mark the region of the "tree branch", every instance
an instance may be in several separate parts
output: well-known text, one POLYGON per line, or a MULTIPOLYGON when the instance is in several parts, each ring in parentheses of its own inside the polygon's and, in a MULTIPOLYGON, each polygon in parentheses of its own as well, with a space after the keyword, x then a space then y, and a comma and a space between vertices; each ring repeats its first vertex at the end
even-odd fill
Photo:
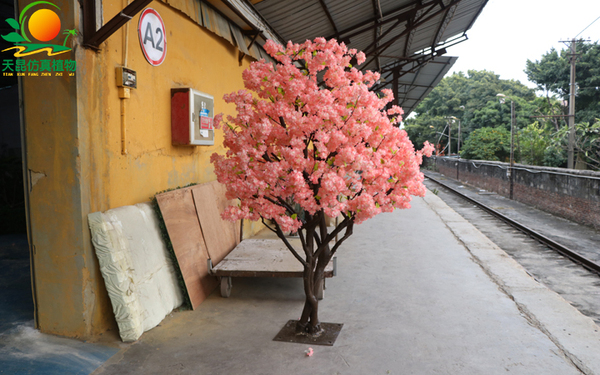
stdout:
MULTIPOLYGON (((293 209, 292 207, 291 207, 284 201, 285 204, 281 204, 281 203, 265 195, 263 197, 270 202, 274 204, 284 208, 292 215, 296 213, 293 209)), ((277 199, 282 199, 279 197, 277 197, 277 199)))
POLYGON ((271 159, 272 156, 277 162, 282 161, 273 153, 271 153, 271 157, 269 157, 268 152, 265 152, 263 156, 262 156, 265 161, 270 162, 274 162, 271 159))
POLYGON ((267 228, 275 233, 277 233, 275 229, 272 228, 266 223, 264 218, 262 217, 261 216, 261 221, 266 228, 267 226, 267 228))
POLYGON ((279 225, 275 222, 277 236, 283 241, 286 246, 292 253, 296 259, 300 261, 301 264, 305 267, 307 267, 307 262, 301 257, 299 255, 293 247, 289 242, 285 236, 279 225))
POLYGON ((280 123, 273 119, 270 115, 266 114, 265 115, 272 121, 277 125, 283 126, 280 123))
POLYGON ((341 239, 337 241, 333 248, 332 247, 330 257, 334 257, 333 256, 339 247, 346 239, 352 235, 354 222, 352 219, 348 224, 346 228, 346 231, 344 235, 341 239))
MULTIPOLYGON (((344 215, 344 219, 332 232, 327 235, 322 243, 324 245, 326 245, 330 243, 336 236, 338 234, 352 222, 354 222, 348 216, 344 215)), ((314 256, 318 257, 322 252, 325 248, 325 246, 321 247, 320 245, 316 255, 314 256)))
POLYGON ((298 214, 294 209, 292 206, 290 206, 288 202, 287 202, 282 198, 278 196, 277 199, 287 210, 293 214, 298 214))

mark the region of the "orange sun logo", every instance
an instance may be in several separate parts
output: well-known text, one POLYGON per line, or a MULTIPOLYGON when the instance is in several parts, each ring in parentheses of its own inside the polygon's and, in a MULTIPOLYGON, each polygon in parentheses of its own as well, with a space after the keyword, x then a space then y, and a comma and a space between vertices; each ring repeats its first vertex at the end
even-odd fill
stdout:
POLYGON ((46 42, 55 38, 60 33, 61 23, 59 17, 55 12, 49 9, 40 9, 33 13, 28 24, 29 31, 33 37, 40 41, 46 42))
POLYGON ((45 52, 50 56, 71 51, 71 48, 66 46, 69 37, 75 37, 78 33, 76 29, 67 29, 61 34, 66 35, 62 45, 48 43, 55 39, 59 34, 61 30, 61 21, 57 13, 53 10, 47 8, 55 8, 61 10, 58 6, 48 1, 40 0, 29 4, 22 10, 17 20, 10 18, 4 20, 15 30, 6 35, 0 35, 5 40, 16 45, 3 50, 2 52, 12 49, 16 49, 15 57, 22 57, 37 53, 45 52), (32 7, 41 7, 41 9, 33 10, 32 7), (30 8, 33 13, 29 13, 30 8))

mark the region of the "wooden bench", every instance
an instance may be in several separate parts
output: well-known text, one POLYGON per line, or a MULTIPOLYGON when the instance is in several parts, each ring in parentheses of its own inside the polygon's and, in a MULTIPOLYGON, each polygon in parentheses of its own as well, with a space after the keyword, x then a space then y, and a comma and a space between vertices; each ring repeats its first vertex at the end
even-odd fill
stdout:
MULTIPOLYGON (((255 238, 246 239, 242 241, 220 262, 213 267, 211 259, 208 260, 209 273, 220 278, 220 288, 221 296, 226 298, 230 296, 232 285, 232 277, 303 277, 303 266, 293 255, 280 238, 266 238, 259 236, 255 238)), ((324 277, 329 278, 336 275, 336 260, 335 256, 325 269, 324 277)), ((303 256, 301 241, 297 238, 289 237, 287 241, 303 256)), ((317 299, 323 299, 324 295, 325 283, 318 286, 317 299)))

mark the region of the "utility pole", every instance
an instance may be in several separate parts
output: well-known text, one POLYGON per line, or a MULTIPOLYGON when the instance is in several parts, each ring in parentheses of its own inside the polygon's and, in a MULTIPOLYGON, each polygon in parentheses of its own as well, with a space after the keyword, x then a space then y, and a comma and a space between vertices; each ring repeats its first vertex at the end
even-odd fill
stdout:
POLYGON ((576 52, 576 40, 572 38, 571 45, 571 59, 570 82, 569 116, 569 129, 568 152, 568 168, 573 169, 575 164, 574 163, 574 154, 575 132, 575 107, 576 83, 575 79, 576 65, 576 61, 577 57, 576 52))
POLYGON ((449 145, 450 143, 450 130, 451 122, 458 121, 458 126, 457 145, 457 158, 456 162, 457 170, 457 175, 456 179, 459 180, 459 170, 460 152, 461 130, 461 120, 454 116, 450 116, 452 117, 445 117, 448 121, 449 131, 449 145))
POLYGON ((576 47, 576 39, 574 38, 569 41, 560 41, 564 43, 570 42, 570 62, 571 66, 570 71, 570 85, 568 125, 569 127, 568 152, 568 163, 567 167, 570 169, 574 169, 574 154, 575 132, 575 107, 576 85, 576 79, 575 75, 576 71, 576 62, 577 58, 576 47))

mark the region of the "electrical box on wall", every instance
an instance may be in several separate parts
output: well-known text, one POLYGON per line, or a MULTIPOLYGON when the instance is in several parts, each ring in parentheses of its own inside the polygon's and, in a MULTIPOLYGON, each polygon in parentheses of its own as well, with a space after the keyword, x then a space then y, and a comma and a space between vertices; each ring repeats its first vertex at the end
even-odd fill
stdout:
POLYGON ((172 145, 214 145, 214 126, 213 122, 214 114, 214 96, 189 88, 173 88, 171 91, 171 112, 172 145))
POLYGON ((122 87, 137 88, 137 81, 136 72, 130 69, 123 67, 117 67, 116 72, 117 86, 122 87))

